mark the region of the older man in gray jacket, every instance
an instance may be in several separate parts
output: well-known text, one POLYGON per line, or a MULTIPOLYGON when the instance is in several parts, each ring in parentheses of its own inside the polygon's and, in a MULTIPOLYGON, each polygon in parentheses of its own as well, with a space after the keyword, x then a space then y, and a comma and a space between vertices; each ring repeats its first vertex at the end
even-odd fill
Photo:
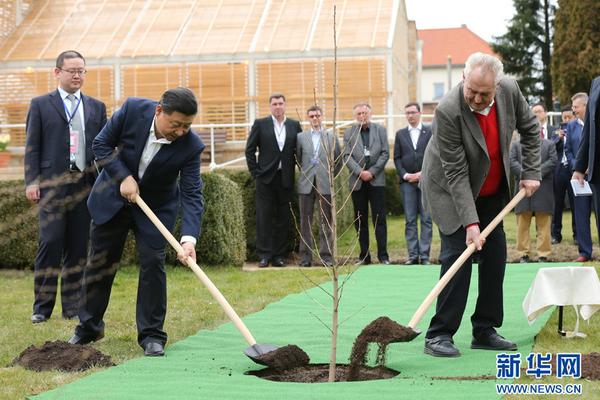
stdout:
MULTIPOLYGON (((517 350, 517 345, 499 335, 495 330, 503 323, 503 283, 506 260, 506 240, 502 225, 498 225, 485 240, 480 233, 502 209, 508 197, 509 147, 513 131, 517 129, 521 135, 522 157, 522 169, 520 184, 530 197, 540 185, 540 149, 539 126, 515 80, 503 77, 503 65, 496 57, 475 52, 467 59, 462 81, 443 98, 436 109, 432 127, 433 136, 425 152, 421 181, 424 201, 440 231, 441 243, 441 277, 472 242, 479 251, 478 282, 479 291, 475 311, 471 317, 473 338, 470 348, 496 350, 517 350)), ((459 327, 466 305, 471 277, 471 260, 469 259, 450 281, 438 297, 436 311, 426 335, 424 350, 426 354, 443 357, 457 357, 461 353, 454 344, 453 337, 459 327)))
POLYGON ((389 158, 389 146, 386 129, 379 125, 370 121, 371 107, 368 103, 359 103, 354 106, 353 111, 357 122, 345 130, 343 159, 350 172, 349 185, 352 196, 355 214, 355 227, 358 233, 360 248, 360 264, 371 264, 371 258, 369 249, 368 210, 370 204, 377 245, 378 261, 383 264, 390 264, 387 248, 387 231, 385 201, 385 177, 384 168, 389 158))
POLYGON ((297 186, 299 198, 301 242, 299 247, 300 257, 300 266, 309 268, 312 264, 313 250, 312 220, 315 202, 318 203, 320 220, 319 227, 319 263, 330 267, 333 263, 332 255, 333 241, 332 227, 331 184, 332 178, 329 173, 335 173, 341 162, 339 143, 333 132, 324 130, 322 124, 322 110, 319 106, 313 105, 307 111, 307 116, 311 125, 311 129, 301 132, 297 137, 296 152, 297 162, 300 168, 300 175, 297 186))

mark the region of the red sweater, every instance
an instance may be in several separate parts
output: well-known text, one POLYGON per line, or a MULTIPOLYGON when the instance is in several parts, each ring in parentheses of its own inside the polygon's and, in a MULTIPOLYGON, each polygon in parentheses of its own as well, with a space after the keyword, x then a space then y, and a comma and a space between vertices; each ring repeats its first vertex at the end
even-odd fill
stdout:
POLYGON ((487 116, 474 112, 484 136, 489 156, 491 162, 487 177, 484 182, 479 194, 480 197, 488 196, 496 194, 499 190, 503 177, 503 166, 499 135, 496 107, 496 103, 494 103, 487 116))

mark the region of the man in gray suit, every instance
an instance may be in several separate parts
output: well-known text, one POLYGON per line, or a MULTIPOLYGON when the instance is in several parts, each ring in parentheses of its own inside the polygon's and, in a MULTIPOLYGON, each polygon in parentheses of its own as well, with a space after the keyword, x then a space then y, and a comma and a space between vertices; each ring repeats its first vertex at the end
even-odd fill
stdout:
MULTIPOLYGON (((436 109, 432 127, 433 136, 425 152, 421 180, 424 201, 440 231, 441 243, 441 277, 470 244, 474 244, 479 251, 478 282, 479 291, 475 311, 471 317, 473 338, 470 348, 496 350, 517 350, 517 345, 499 335, 496 330, 503 322, 503 283, 506 260, 506 239, 501 223, 485 238, 479 234, 502 209, 508 198, 509 147, 513 131, 517 129, 521 135, 522 169, 519 185, 530 197, 540 185, 540 128, 515 80, 503 77, 503 65, 496 57, 475 52, 467 59, 462 81, 443 98, 436 109)), ((471 277, 471 260, 470 258, 449 282, 437 299, 436 311, 426 335, 424 352, 433 356, 456 357, 461 354, 452 339, 459 327, 466 305, 471 277)))
POLYGON ((322 110, 319 106, 313 105, 306 112, 311 125, 309 130, 301 132, 297 137, 296 152, 297 162, 300 167, 300 175, 297 187, 299 198, 301 237, 299 249, 300 253, 300 266, 309 268, 312 264, 313 250, 312 221, 315 201, 318 200, 320 220, 319 229, 319 260, 317 264, 323 264, 327 266, 333 265, 332 254, 331 250, 333 246, 331 202, 331 192, 330 183, 332 179, 331 175, 336 173, 337 168, 329 168, 332 163, 335 167, 340 164, 340 148, 339 143, 332 131, 323 131, 322 122, 322 110))
POLYGON ((355 214, 355 227, 359 235, 360 251, 360 264, 371 264, 369 248, 368 209, 370 203, 378 251, 378 258, 381 263, 386 265, 390 263, 387 251, 387 232, 385 202, 385 179, 384 168, 389 158, 389 145, 385 128, 377 124, 370 122, 371 106, 366 103, 358 103, 352 108, 357 122, 345 130, 343 159, 350 172, 349 185, 352 196, 355 214))

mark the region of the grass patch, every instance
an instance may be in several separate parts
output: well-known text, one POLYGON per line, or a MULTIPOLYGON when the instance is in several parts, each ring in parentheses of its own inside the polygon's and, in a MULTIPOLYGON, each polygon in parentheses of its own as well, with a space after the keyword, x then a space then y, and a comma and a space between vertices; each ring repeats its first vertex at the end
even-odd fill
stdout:
MULTIPOLYGON (((32 325, 29 320, 33 295, 33 276, 32 271, 0 270, 0 279, 3 287, 2 306, 0 312, 0 399, 19 399, 63 385, 95 372, 91 370, 80 373, 45 372, 37 373, 18 367, 4 367, 30 344, 40 345, 49 340, 68 340, 77 322, 60 319, 60 307, 56 308, 53 317, 46 323, 32 325)), ((278 300, 288 294, 298 292, 311 286, 307 279, 297 270, 275 271, 262 271, 255 273, 242 272, 238 267, 208 268, 207 273, 241 316, 261 310, 268 304, 278 300)), ((191 271, 181 267, 169 267, 168 272, 168 310, 165 329, 169 335, 168 346, 203 329, 211 329, 228 321, 223 312, 191 271)), ((136 267, 124 267, 118 273, 113 287, 110 304, 106 316, 106 337, 93 346, 104 353, 110 355, 116 364, 142 356, 142 350, 137 346, 135 323, 135 297, 138 279, 136 267)), ((561 338, 556 333, 556 314, 536 338, 535 352, 586 352, 597 351, 600 334, 600 320, 596 314, 589 325, 583 322, 580 329, 589 335, 586 340, 561 338)), ((398 217, 388 218, 388 248, 393 261, 402 262, 406 256, 406 245, 404 237, 404 220, 398 217)), ((553 248, 555 259, 572 260, 571 256, 576 250, 570 235, 570 214, 565 212, 563 242, 553 248)), ((354 246, 356 235, 352 227, 340 239, 340 253, 348 252, 355 258, 358 254, 358 248, 354 246)), ((509 246, 509 261, 514 247, 516 233, 514 215, 509 215, 504 222, 509 246)), ((327 274, 322 268, 301 271, 308 274, 313 281, 322 282, 327 280, 327 274)), ((583 398, 594 398, 592 393, 600 393, 600 384, 596 382, 585 382, 583 398)), ((564 327, 571 330, 574 325, 574 311, 566 307, 564 327)), ((439 253, 439 236, 435 228, 431 259, 436 260, 439 253)), ((372 249, 376 249, 372 232, 372 249)), ((544 378, 542 383, 549 383, 551 379, 544 378)), ((531 398, 545 398, 537 396, 531 398)))

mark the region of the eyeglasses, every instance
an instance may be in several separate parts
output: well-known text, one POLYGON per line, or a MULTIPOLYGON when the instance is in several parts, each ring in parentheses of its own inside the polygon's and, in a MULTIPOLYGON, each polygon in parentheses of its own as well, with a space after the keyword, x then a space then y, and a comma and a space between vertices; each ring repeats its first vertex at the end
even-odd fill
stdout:
POLYGON ((80 76, 85 76, 87 72, 85 69, 81 70, 71 70, 61 69, 63 68, 59 69, 64 72, 68 73, 72 76, 74 76, 78 74, 80 76))
POLYGON ((308 118, 321 118, 321 115, 315 114, 311 115, 308 115, 308 118))
POLYGON ((420 112, 418 111, 408 111, 404 113, 407 115, 413 115, 420 114, 420 112))

